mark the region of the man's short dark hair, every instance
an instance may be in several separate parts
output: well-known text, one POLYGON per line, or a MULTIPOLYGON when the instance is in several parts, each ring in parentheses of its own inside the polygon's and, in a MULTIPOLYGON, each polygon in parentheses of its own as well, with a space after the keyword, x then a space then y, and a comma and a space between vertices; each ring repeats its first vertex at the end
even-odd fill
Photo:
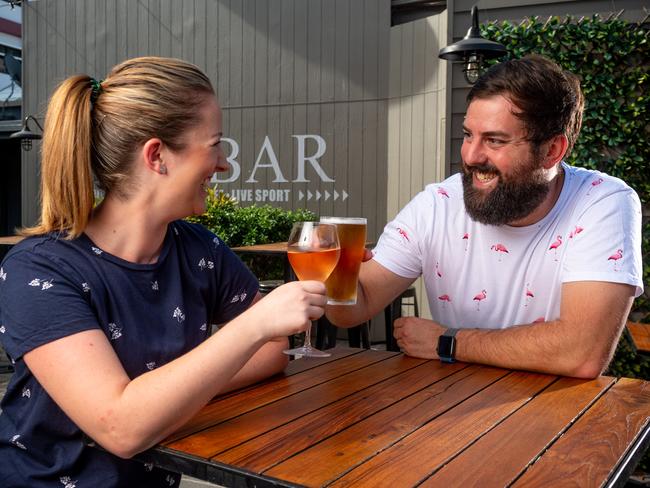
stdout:
POLYGON ((523 122, 527 135, 527 139, 536 147, 558 135, 564 134, 568 140, 567 155, 577 139, 581 127, 584 101, 578 77, 564 70, 554 62, 543 56, 534 54, 518 59, 510 60, 494 65, 482 75, 470 91, 467 97, 468 104, 475 99, 484 99, 499 95, 506 97, 520 110, 514 114, 523 122))

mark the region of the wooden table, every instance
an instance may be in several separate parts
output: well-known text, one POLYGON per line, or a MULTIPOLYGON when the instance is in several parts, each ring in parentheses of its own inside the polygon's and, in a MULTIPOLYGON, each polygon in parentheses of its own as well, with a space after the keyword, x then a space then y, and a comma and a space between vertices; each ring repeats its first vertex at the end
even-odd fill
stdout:
POLYGON ((22 236, 0 236, 0 261, 2 261, 6 255, 13 246, 17 244, 25 238, 22 236))
POLYGON ((638 323, 628 321, 626 324, 627 333, 636 352, 642 354, 646 355, 650 354, 650 324, 638 323))
POLYGON ((24 237, 22 236, 4 236, 0 237, 0 246, 12 246, 18 243, 24 239, 24 237))
POLYGON ((283 267, 284 281, 290 281, 295 280, 287 255, 287 242, 277 242, 279 243, 274 243, 235 247, 231 248, 231 250, 238 254, 245 254, 260 255, 281 257, 283 260, 283 267))
POLYGON ((138 455, 138 459, 226 486, 414 486, 439 487, 456 486, 622 486, 649 443, 650 383, 638 380, 603 377, 590 381, 459 363, 442 365, 438 360, 414 359, 395 352, 337 348, 331 358, 293 360, 285 373, 254 386, 213 400, 179 431, 157 447, 138 455))

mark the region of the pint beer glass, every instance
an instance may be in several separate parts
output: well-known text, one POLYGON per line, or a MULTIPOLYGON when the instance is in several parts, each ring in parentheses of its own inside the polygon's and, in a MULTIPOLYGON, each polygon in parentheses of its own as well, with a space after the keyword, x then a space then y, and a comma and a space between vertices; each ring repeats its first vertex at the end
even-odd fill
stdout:
POLYGON ((321 217, 320 221, 324 223, 336 224, 340 247, 340 258, 334 270, 326 281, 328 304, 343 305, 355 305, 357 300, 357 288, 359 271, 365 248, 367 220, 363 218, 335 217, 321 217))

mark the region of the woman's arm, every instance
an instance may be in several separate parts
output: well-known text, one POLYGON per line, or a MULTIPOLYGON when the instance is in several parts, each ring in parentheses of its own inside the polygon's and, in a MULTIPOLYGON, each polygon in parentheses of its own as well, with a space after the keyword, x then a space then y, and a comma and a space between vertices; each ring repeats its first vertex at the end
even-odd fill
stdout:
POLYGON ((159 442, 181 426, 214 396, 244 379, 244 374, 233 380, 246 364, 252 373, 246 373, 247 380, 257 378, 266 366, 275 364, 270 358, 280 346, 278 341, 268 342, 271 338, 285 336, 305 330, 311 320, 322 316, 326 301, 325 288, 321 282, 291 282, 279 288, 220 329, 217 333, 186 354, 152 371, 130 380, 102 330, 90 330, 74 334, 38 347, 25 355, 26 364, 51 397, 78 426, 104 448, 118 456, 127 458, 159 442), (262 360, 247 364, 257 352, 262 360))

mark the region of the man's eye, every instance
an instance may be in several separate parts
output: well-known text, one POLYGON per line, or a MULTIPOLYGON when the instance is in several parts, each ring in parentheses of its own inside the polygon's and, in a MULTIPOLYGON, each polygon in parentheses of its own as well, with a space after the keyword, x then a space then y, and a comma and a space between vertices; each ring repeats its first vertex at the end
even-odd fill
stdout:
POLYGON ((216 146, 220 144, 221 142, 221 140, 218 141, 213 144, 212 145, 212 146, 216 146))
POLYGON ((468 139, 471 138, 471 134, 467 132, 464 131, 463 133, 463 137, 464 139, 468 139))
POLYGON ((506 142, 500 139, 490 138, 488 138, 487 141, 489 144, 494 145, 501 145, 505 143, 506 142))

